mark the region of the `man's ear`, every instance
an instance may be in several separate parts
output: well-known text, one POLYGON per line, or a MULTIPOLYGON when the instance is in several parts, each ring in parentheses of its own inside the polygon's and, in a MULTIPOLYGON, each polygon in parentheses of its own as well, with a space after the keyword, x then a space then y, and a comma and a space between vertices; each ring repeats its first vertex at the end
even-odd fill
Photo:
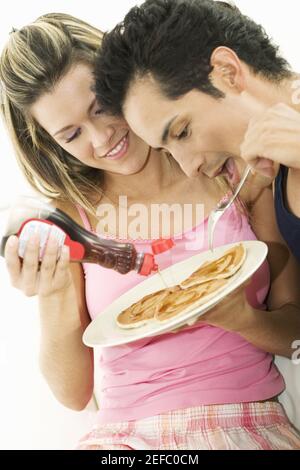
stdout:
POLYGON ((225 93, 236 93, 240 94, 245 88, 245 84, 246 80, 245 75, 244 68, 242 63, 234 51, 226 47, 222 46, 215 49, 212 54, 210 62, 213 69, 210 75, 210 78, 214 86, 225 93))

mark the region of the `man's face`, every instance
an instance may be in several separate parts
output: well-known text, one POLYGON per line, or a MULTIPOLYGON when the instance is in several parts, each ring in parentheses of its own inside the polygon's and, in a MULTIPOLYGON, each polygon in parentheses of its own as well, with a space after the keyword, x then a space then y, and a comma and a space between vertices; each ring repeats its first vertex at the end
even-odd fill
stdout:
POLYGON ((225 98, 217 99, 195 89, 175 100, 171 100, 165 97, 160 90, 157 82, 150 77, 137 80, 130 86, 123 108, 124 116, 132 130, 150 145, 155 148, 163 148, 169 151, 178 162, 186 174, 191 177, 195 177, 200 171, 212 178, 221 174, 227 174, 228 179, 232 180, 239 178, 234 167, 232 158, 239 158, 240 148, 248 123, 247 114, 243 108, 243 101, 238 94, 226 94, 225 98))

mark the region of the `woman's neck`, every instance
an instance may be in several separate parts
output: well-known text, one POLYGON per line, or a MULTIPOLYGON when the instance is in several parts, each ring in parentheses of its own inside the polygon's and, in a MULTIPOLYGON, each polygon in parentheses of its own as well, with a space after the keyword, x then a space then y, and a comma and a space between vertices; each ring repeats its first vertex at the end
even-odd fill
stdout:
POLYGON ((104 186, 104 193, 107 198, 112 200, 112 202, 117 202, 118 196, 126 196, 131 203, 151 200, 154 192, 160 192, 167 188, 172 182, 174 174, 178 174, 182 172, 177 166, 176 162, 172 162, 172 159, 162 152, 151 149, 150 148, 148 157, 144 166, 139 172, 132 175, 124 175, 109 173, 105 175, 104 186))

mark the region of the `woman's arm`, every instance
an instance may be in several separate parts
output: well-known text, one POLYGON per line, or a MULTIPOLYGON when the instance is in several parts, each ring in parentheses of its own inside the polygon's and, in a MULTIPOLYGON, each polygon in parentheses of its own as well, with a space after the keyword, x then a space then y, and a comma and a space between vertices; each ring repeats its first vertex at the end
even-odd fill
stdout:
POLYGON ((271 287, 268 299, 268 307, 273 310, 287 303, 295 303, 300 305, 300 266, 289 250, 286 243, 280 233, 276 220, 273 195, 271 187, 266 187, 255 201, 251 209, 251 225, 258 239, 267 243, 269 249, 268 258, 271 275, 271 287))
POLYGON ((291 357, 294 351, 292 345, 295 340, 300 340, 300 266, 292 255, 280 233, 277 225, 273 199, 272 188, 268 187, 256 198, 251 211, 251 224, 258 239, 267 243, 269 250, 268 256, 271 278, 271 286, 267 301, 269 312, 262 312, 255 309, 250 316, 251 320, 243 330, 243 335, 259 347, 275 354, 291 357))
POLYGON ((82 341, 82 333, 90 321, 85 300, 84 277, 81 265, 69 262, 69 253, 63 253, 59 260, 57 260, 58 250, 57 243, 48 243, 45 252, 39 271, 38 270, 39 242, 37 238, 27 245, 22 264, 18 255, 18 239, 14 236, 12 245, 7 243, 5 253, 6 262, 12 285, 22 291, 28 296, 38 295, 41 331, 40 362, 41 370, 53 393, 60 402, 67 407, 76 410, 83 410, 93 394, 93 357, 92 350, 86 347, 82 341))
POLYGON ((93 351, 83 344, 82 335, 90 320, 85 301, 84 277, 81 265, 73 263, 70 266, 73 281, 68 288, 48 297, 39 296, 40 323, 41 327, 40 362, 41 371, 56 398, 66 407, 79 411, 85 408, 92 396, 94 383, 93 351))
POLYGON ((268 258, 271 276, 271 288, 267 299, 268 311, 263 313, 253 309, 248 318, 248 325, 245 324, 240 333, 247 339, 257 346, 269 352, 291 358, 294 351, 293 342, 300 339, 300 266, 290 252, 277 227, 272 189, 267 187, 258 198, 252 208, 252 225, 258 239, 267 243, 269 250, 268 258))

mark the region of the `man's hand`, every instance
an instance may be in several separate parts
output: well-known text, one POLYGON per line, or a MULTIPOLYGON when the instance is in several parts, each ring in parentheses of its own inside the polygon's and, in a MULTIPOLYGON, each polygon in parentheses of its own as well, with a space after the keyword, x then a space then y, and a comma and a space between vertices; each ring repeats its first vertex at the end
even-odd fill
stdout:
POLYGON ((300 113, 285 104, 280 103, 267 110, 263 115, 250 121, 244 140, 241 146, 241 157, 252 166, 255 171, 268 177, 274 177, 276 173, 276 167, 273 163, 282 164, 290 168, 300 169, 300 113))

